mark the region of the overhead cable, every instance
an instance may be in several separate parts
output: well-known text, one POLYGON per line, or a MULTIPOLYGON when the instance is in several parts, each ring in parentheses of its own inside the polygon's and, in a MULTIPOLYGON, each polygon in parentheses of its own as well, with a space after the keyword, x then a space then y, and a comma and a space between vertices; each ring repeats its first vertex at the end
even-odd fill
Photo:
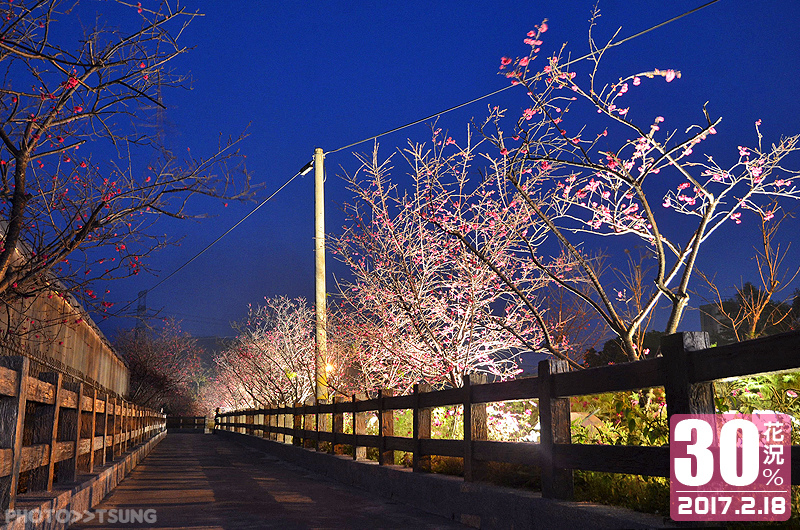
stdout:
MULTIPOLYGON (((509 85, 502 88, 460 104, 451 107, 441 111, 394 128, 384 132, 346 145, 326 152, 325 155, 332 154, 379 138, 432 119, 490 97, 514 87, 516 85, 509 85)), ((664 26, 703 9, 721 0, 712 0, 702 5, 670 19, 616 42, 610 43, 602 49, 606 50, 618 46, 664 26)), ((569 66, 592 57, 598 52, 592 52, 566 63, 562 66, 569 66)), ((535 77, 537 80, 543 73, 539 73, 535 77)))

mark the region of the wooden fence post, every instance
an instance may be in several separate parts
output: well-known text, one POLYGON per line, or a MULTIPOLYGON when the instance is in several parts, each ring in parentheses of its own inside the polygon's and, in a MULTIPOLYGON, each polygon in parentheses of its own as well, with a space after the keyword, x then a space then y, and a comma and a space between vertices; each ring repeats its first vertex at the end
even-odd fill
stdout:
POLYGON ((567 444, 571 443, 570 420, 570 409, 569 398, 553 398, 552 374, 560 373, 569 371, 568 363, 563 360, 548 359, 539 362, 538 367, 539 393, 539 402, 542 460, 542 497, 563 500, 572 500, 574 493, 573 473, 571 469, 565 469, 556 467, 553 454, 554 444, 567 444))
POLYGON ((464 394, 463 413, 464 441, 464 481, 480 480, 485 477, 486 463, 482 461, 476 461, 473 457, 473 441, 480 440, 488 440, 488 419, 485 403, 472 404, 471 384, 484 384, 488 382, 487 374, 472 374, 463 377, 463 390, 464 394))
POLYGON ((122 417, 121 426, 121 431, 122 445, 120 450, 121 454, 127 453, 128 447, 128 441, 130 430, 130 408, 128 403, 123 399, 121 401, 121 413, 122 417))
MULTIPOLYGON (((278 416, 279 422, 279 426, 284 430, 287 426, 287 416, 284 411, 278 416)), ((289 443, 289 435, 284 432, 280 433, 280 441, 283 443, 289 443)), ((285 409, 285 405, 281 407, 285 409)))
POLYGON ((330 447, 329 452, 331 454, 341 454, 341 444, 338 442, 340 437, 338 435, 343 432, 344 422, 344 417, 343 412, 336 410, 340 408, 336 406, 345 400, 340 396, 336 396, 332 401, 333 405, 332 422, 332 426, 331 431, 333 440, 330 447))
POLYGON ((278 428, 278 416, 272 408, 271 413, 269 417, 270 433, 270 439, 274 441, 279 441, 278 437, 279 435, 272 427, 278 428))
POLYGON ((105 466, 108 458, 108 440, 107 440, 109 429, 109 419, 110 405, 109 396, 106 392, 104 402, 104 407, 102 433, 102 443, 101 447, 102 453, 102 460, 101 465, 105 466))
POLYGON ((138 407, 135 403, 131 402, 130 406, 131 416, 131 439, 128 447, 132 450, 138 444, 139 426, 139 414, 138 407))
POLYGON ((61 373, 50 372, 41 374, 38 378, 54 386, 54 405, 48 405, 36 403, 33 415, 32 445, 47 444, 48 448, 48 464, 31 470, 29 478, 29 490, 52 491, 53 486, 56 454, 58 439, 60 405, 63 377, 61 373))
POLYGON ((302 413, 302 406, 299 402, 293 404, 293 412, 292 416, 293 422, 293 436, 292 443, 296 446, 303 446, 304 442, 303 427, 302 422, 303 418, 302 413))
POLYGON ((121 454, 121 443, 122 421, 120 417, 121 410, 119 406, 119 398, 115 396, 111 405, 112 409, 112 458, 117 459, 121 454))
POLYGON ((142 443, 145 441, 146 413, 145 409, 140 406, 137 408, 138 412, 138 432, 137 445, 142 443))
POLYGON ((430 385, 426 383, 414 384, 413 434, 414 450, 412 464, 413 471, 417 472, 422 471, 431 472, 431 460, 430 455, 422 455, 422 440, 431 438, 431 412, 430 408, 424 408, 420 407, 420 394, 426 392, 430 392, 430 385))
POLYGON ((384 402, 386 398, 391 398, 394 392, 393 389, 381 389, 378 394, 379 402, 378 416, 379 438, 379 465, 394 465, 394 451, 387 448, 386 436, 394 436, 394 410, 386 409, 384 402))
POLYGON ((366 435, 366 414, 363 412, 356 412, 356 404, 358 400, 365 400, 367 395, 361 394, 355 394, 352 396, 353 410, 353 434, 354 438, 353 449, 353 460, 365 460, 367 456, 367 448, 358 444, 358 435, 366 435))
POLYGON ((315 438, 314 442, 316 451, 322 451, 320 432, 324 431, 326 423, 325 420, 325 416, 320 413, 320 405, 325 403, 325 400, 321 400, 315 397, 315 421, 315 438))
POLYGON ((307 400, 303 407, 303 427, 305 432, 304 435, 303 447, 310 447, 314 444, 314 440, 313 435, 309 436, 309 431, 316 430, 316 427, 314 423, 316 418, 314 414, 308 411, 310 406, 313 411, 313 404, 309 406, 309 401, 307 400), (313 424, 313 428, 311 427, 313 424))
POLYGON ((90 449, 88 463, 88 473, 92 474, 94 470, 95 452, 97 448, 96 442, 97 432, 97 389, 93 387, 92 390, 92 408, 89 432, 90 438, 90 449))
POLYGON ((708 332, 682 332, 666 336, 661 338, 661 352, 666 362, 667 367, 665 388, 667 412, 670 419, 673 414, 715 414, 713 383, 700 382, 696 383, 692 382, 694 374, 694 365, 690 361, 688 352, 706 349, 710 347, 708 332))
POLYGON ((22 458, 23 436, 27 398, 27 379, 29 371, 29 358, 20 356, 0 357, 0 365, 16 371, 16 396, 10 397, 0 397, 0 447, 12 449, 12 459, 10 475, 0 478, 0 507, 4 510, 13 510, 15 506, 22 458))
POLYGON ((245 434, 249 435, 253 435, 255 431, 254 426, 255 422, 254 411, 247 411, 245 414, 245 422, 247 425, 245 429, 245 434))
MULTIPOLYGON (((284 414, 282 414, 282 427, 286 430, 290 429, 293 425, 293 415, 285 410, 289 408, 287 405, 284 405, 284 414)), ((287 444, 293 444, 293 435, 284 433, 283 442, 287 444)))
POLYGON ((323 399, 315 399, 316 407, 315 419, 316 431, 316 451, 322 451, 323 449, 322 441, 320 435, 321 432, 326 432, 330 424, 328 415, 320 412, 320 406, 327 404, 327 400, 323 399))
POLYGON ((118 410, 117 417, 117 421, 119 433, 119 446, 117 452, 119 457, 125 453, 124 441, 125 443, 124 435, 126 427, 126 405, 123 397, 119 397, 117 403, 118 410))
POLYGON ((74 450, 71 457, 58 463, 56 479, 61 484, 75 481, 77 474, 77 468, 80 444, 80 436, 81 432, 80 423, 81 418, 79 413, 83 391, 83 382, 75 384, 71 384, 69 389, 75 392, 77 404, 75 409, 67 408, 62 409, 60 414, 58 442, 71 442, 73 446, 74 450))
POLYGON ((142 442, 143 432, 143 412, 141 408, 137 405, 134 406, 135 416, 135 434, 136 432, 135 440, 137 446, 142 442))

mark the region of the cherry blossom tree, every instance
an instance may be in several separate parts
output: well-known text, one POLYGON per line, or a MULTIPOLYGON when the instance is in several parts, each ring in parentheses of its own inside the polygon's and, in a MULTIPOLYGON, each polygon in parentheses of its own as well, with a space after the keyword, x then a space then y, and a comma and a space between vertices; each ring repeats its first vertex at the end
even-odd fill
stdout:
MULTIPOLYGON (((703 123, 668 131, 665 117, 641 118, 626 102, 626 95, 656 82, 675 83, 682 75, 674 69, 651 69, 604 83, 599 64, 613 42, 598 46, 590 30, 590 68, 588 74, 579 77, 560 53, 552 54, 537 68, 547 23, 540 24, 524 38, 530 53, 518 58, 502 57, 499 69, 529 100, 521 115, 508 120, 506 111, 492 107, 486 121, 475 125, 481 136, 494 146, 494 151, 482 153, 488 166, 488 177, 508 188, 505 192, 546 229, 519 240, 518 253, 527 255, 527 261, 566 292, 589 305, 612 333, 619 336, 629 361, 643 356, 636 346, 636 335, 662 299, 668 301, 671 309, 665 332, 676 332, 689 302, 689 286, 700 250, 724 225, 739 224, 751 211, 767 219, 774 215, 773 201, 800 198, 796 171, 782 167, 787 156, 798 150, 798 136, 784 137, 766 146, 757 121, 755 146, 734 148, 739 160, 725 168, 712 157, 699 155, 699 147, 714 136, 721 122, 704 111, 703 123), (624 250, 643 245, 653 266, 646 280, 656 287, 646 298, 633 302, 620 284, 602 280, 596 263, 586 257, 591 244, 602 241, 624 250), (576 268, 567 276, 539 258, 548 245, 561 251, 576 268), (597 124, 573 115, 598 116, 597 124)), ((524 299, 525 291, 515 289, 517 282, 505 274, 506 266, 472 243, 475 224, 450 222, 440 226, 486 263, 511 291, 524 299)))
MULTIPOLYGON (((790 216, 784 212, 774 213, 780 209, 776 203, 766 210, 769 214, 762 215, 760 226, 760 248, 756 248, 754 257, 758 278, 758 285, 746 282, 736 288, 734 298, 725 298, 722 291, 712 278, 700 271, 699 275, 705 280, 712 296, 711 305, 716 311, 716 315, 707 313, 709 317, 717 320, 723 330, 718 334, 712 334, 712 340, 721 344, 752 339, 793 329, 794 314, 791 297, 781 295, 800 274, 800 269, 785 263, 788 251, 788 245, 782 249, 777 240, 781 224, 790 216)), ((704 312, 704 306, 699 309, 704 312)))
MULTIPOLYGON (((501 380, 519 373, 515 357, 522 350, 542 350, 542 330, 549 316, 542 313, 537 303, 511 295, 509 287, 487 266, 488 261, 503 263, 508 277, 535 290, 548 282, 538 271, 507 251, 522 233, 534 238, 542 226, 489 181, 470 187, 468 176, 477 145, 458 146, 436 129, 431 147, 412 143, 403 155, 411 166, 410 192, 401 192, 399 186, 389 181, 391 159, 380 161, 376 148, 371 157, 359 156, 360 170, 345 177, 357 200, 343 207, 348 221, 341 234, 331 239, 332 253, 350 267, 354 280, 339 283, 343 317, 354 348, 362 357, 357 363, 368 385, 392 386, 405 392, 415 382, 424 381, 436 386, 460 386, 463 375, 481 371, 501 380), (483 251, 479 257, 466 249, 459 242, 437 228, 437 224, 453 223, 474 224, 471 241, 483 251)), ((552 267, 567 271, 570 267, 564 260, 556 259, 552 267)), ((569 359, 555 346, 549 352, 569 359)))
POLYGON ((165 410, 171 414, 187 415, 192 413, 196 399, 196 384, 201 371, 198 347, 194 338, 181 331, 178 323, 174 321, 166 321, 161 329, 139 328, 122 331, 114 340, 114 347, 122 356, 128 365, 130 376, 128 399, 142 406, 165 410))
POLYGON ((315 356, 314 339, 314 313, 304 300, 278 297, 270 299, 266 298, 263 304, 256 307, 250 307, 247 319, 235 326, 238 333, 234 344, 216 358, 215 399, 228 408, 261 407, 302 403, 314 395, 315 356))
POLYGON ((10 311, 25 312, 17 303, 40 295, 65 297, 70 293, 92 308, 106 312, 112 304, 90 284, 136 274, 146 268, 146 256, 167 241, 152 230, 154 222, 163 215, 181 219, 190 216, 186 201, 195 195, 237 198, 247 194, 247 178, 235 185, 231 175, 242 170, 234 139, 221 140, 218 152, 206 158, 178 157, 161 145, 163 133, 142 127, 143 121, 153 121, 164 90, 185 85, 188 79, 170 70, 172 61, 188 50, 181 42, 181 33, 197 14, 163 1, 156 10, 124 2, 108 4, 107 9, 118 14, 112 27, 101 17, 78 21, 81 7, 58 0, 7 0, 0 3, 0 58, 4 81, 0 90, 0 300, 10 311))

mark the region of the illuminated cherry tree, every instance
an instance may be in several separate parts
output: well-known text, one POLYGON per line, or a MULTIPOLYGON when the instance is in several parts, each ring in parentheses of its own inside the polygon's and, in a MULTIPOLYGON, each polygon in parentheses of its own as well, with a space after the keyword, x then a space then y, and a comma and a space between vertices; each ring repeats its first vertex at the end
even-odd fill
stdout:
POLYGON ((265 300, 263 304, 256 307, 251 306, 246 320, 235 326, 238 333, 234 344, 216 358, 215 399, 231 408, 254 407, 265 407, 271 405, 291 405, 304 402, 314 394, 315 355, 314 340, 314 313, 303 299, 289 299, 284 296, 265 300))
POLYGON ((158 409, 163 409, 171 414, 182 415, 193 415, 198 383, 202 370, 199 358, 199 349, 195 339, 180 330, 178 323, 174 321, 167 321, 160 329, 140 328, 122 331, 115 339, 114 346, 126 361, 130 374, 129 393, 128 398, 133 402, 143 406, 158 409))
MULTIPOLYGON (((538 304, 512 295, 509 288, 486 264, 487 259, 503 263, 509 277, 534 289, 549 281, 537 270, 508 252, 511 243, 524 235, 536 239, 542 225, 489 182, 470 187, 468 176, 477 145, 458 146, 436 129, 431 147, 413 143, 403 154, 412 167, 408 193, 400 192, 398 185, 389 181, 390 160, 380 161, 376 150, 371 158, 360 156, 361 168, 346 180, 358 200, 343 207, 349 220, 340 236, 332 238, 332 252, 351 268, 354 280, 339 284, 344 320, 362 357, 357 364, 371 386, 379 383, 406 391, 414 382, 424 381, 436 386, 460 386, 463 375, 480 371, 501 380, 518 374, 516 354, 525 350, 542 350, 542 328, 550 324, 538 304), (472 225, 472 241, 482 249, 483 257, 476 256, 435 225, 455 222, 472 225)), ((560 258, 547 261, 567 274, 571 264, 560 258)), ((566 357, 556 346, 548 352, 566 357)))
POLYGON ((162 2, 156 11, 123 1, 106 7, 117 15, 111 27, 102 17, 79 21, 80 8, 57 0, 8 0, 0 4, 0 60, 4 78, 0 93, 0 301, 11 311, 26 312, 16 304, 42 293, 66 298, 68 292, 98 311, 107 311, 111 305, 90 283, 137 274, 146 267, 146 255, 165 244, 165 238, 151 231, 159 216, 188 217, 187 200, 194 195, 234 198, 247 191, 246 178, 236 190, 230 177, 240 167, 234 140, 221 140, 218 152, 207 158, 186 157, 181 160, 160 144, 164 133, 142 125, 155 120, 163 91, 186 84, 186 78, 171 71, 170 63, 187 50, 180 42, 181 32, 197 14, 162 2))
MULTIPOLYGON (((665 332, 676 332, 689 302, 689 285, 701 247, 724 225, 740 224, 750 211, 768 220, 775 214, 774 200, 798 199, 797 172, 781 166, 786 156, 798 150, 798 136, 781 138, 766 145, 756 120, 756 145, 734 147, 738 160, 730 167, 722 167, 713 157, 700 155, 700 146, 714 137, 721 122, 704 111, 703 123, 671 130, 665 116, 640 117, 626 102, 631 92, 645 89, 649 83, 675 83, 682 76, 678 70, 654 69, 631 74, 608 83, 601 80, 600 61, 611 44, 597 46, 590 30, 591 56, 589 73, 579 76, 559 54, 538 60, 547 26, 544 22, 524 38, 530 53, 518 58, 502 57, 500 71, 529 98, 527 107, 515 118, 495 106, 485 121, 476 126, 481 136, 494 146, 493 152, 484 152, 488 178, 507 188, 504 192, 534 219, 542 230, 514 242, 518 259, 527 261, 561 289, 591 307, 609 330, 620 337, 629 360, 639 359, 645 353, 636 349, 637 336, 661 299, 667 299, 671 308, 665 332), (603 281, 597 263, 587 257, 587 248, 594 244, 627 249, 640 245, 646 248, 653 271, 645 280, 656 287, 632 309, 631 296, 619 281, 603 281), (557 248, 575 268, 567 275, 541 259, 542 249, 557 248), (587 123, 586 116, 597 115, 598 121, 587 123)), ((486 263, 511 292, 525 300, 528 296, 518 281, 506 274, 508 265, 474 243, 476 223, 442 222, 438 225, 486 263)), ((480 212, 482 219, 490 219, 493 212, 480 212)))

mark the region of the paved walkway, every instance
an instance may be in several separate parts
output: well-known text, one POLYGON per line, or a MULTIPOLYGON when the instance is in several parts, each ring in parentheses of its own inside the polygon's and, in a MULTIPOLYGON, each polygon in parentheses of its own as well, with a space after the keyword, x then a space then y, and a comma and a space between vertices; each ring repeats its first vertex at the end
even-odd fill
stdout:
POLYGON ((79 523, 69 528, 150 528, 241 529, 276 528, 287 529, 432 529, 467 528, 452 521, 417 510, 409 506, 371 496, 368 492, 340 484, 247 447, 211 435, 189 434, 169 434, 137 468, 94 510, 98 517, 90 523, 79 523), (155 510, 156 521, 148 524, 109 524, 108 516, 113 512, 104 512, 104 523, 99 522, 99 510, 155 510))

